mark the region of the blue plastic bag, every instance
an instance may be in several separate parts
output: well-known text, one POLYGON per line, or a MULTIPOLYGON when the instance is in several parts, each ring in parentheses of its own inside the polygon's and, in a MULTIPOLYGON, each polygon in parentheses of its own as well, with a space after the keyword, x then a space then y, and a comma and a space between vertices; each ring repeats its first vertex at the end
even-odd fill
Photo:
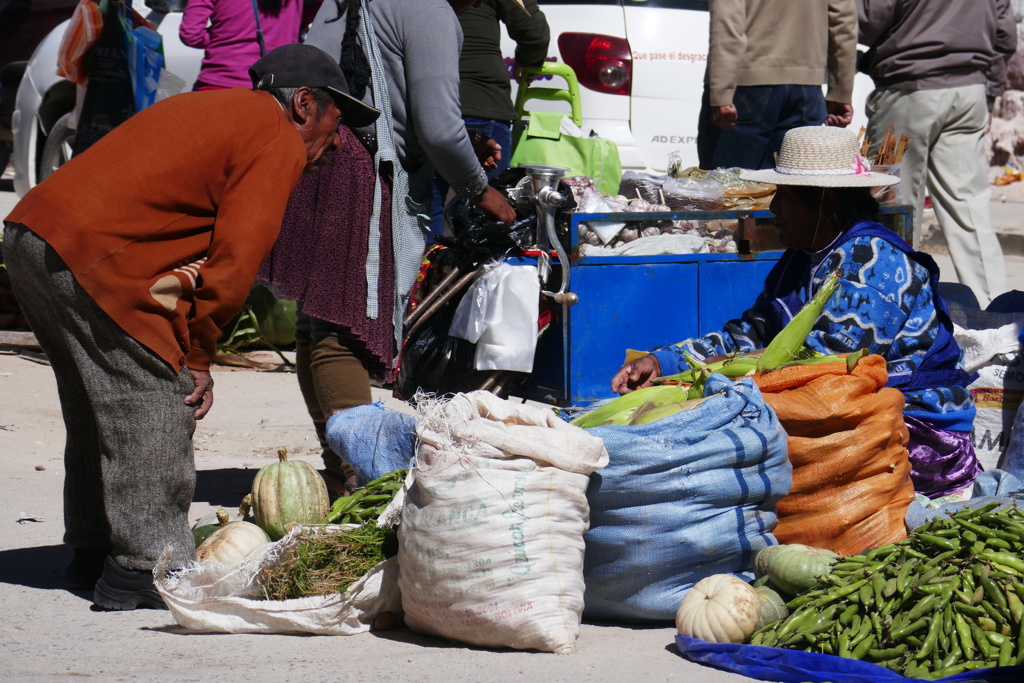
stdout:
POLYGON ((326 427, 326 436, 331 449, 355 470, 359 486, 396 470, 408 467, 415 453, 414 448, 415 416, 386 408, 381 401, 337 412, 328 419, 326 427))
POLYGON ((753 380, 745 379, 735 382, 717 373, 706 380, 705 401, 698 406, 646 425, 594 427, 586 431, 603 439, 610 458, 609 465, 593 474, 587 493, 591 526, 585 537, 584 575, 586 587, 584 615, 589 618, 636 622, 672 620, 685 593, 699 580, 716 573, 744 573, 751 569, 755 551, 777 543, 772 533, 777 523, 774 505, 790 491, 792 469, 787 457, 787 436, 771 408, 767 406, 753 380))
MULTIPOLYGON (((726 643, 713 643, 677 635, 676 644, 681 653, 691 661, 760 680, 801 683, 901 683, 926 680, 907 677, 875 664, 837 656, 778 648, 726 643)), ((987 681, 991 683, 1020 683, 1024 678, 1024 666, 1010 666, 969 671, 937 680, 949 683, 960 681, 987 681)))
POLYGON ((125 32, 126 52, 133 84, 136 112, 154 104, 161 70, 164 66, 164 60, 161 35, 147 26, 139 26, 129 31, 126 25, 125 32))

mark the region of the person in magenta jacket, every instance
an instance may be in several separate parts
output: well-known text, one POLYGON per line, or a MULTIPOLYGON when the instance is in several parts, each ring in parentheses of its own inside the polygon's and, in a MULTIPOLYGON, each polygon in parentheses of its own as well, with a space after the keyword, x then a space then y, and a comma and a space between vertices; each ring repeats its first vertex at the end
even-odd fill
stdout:
POLYGON ((266 53, 283 45, 299 42, 303 5, 303 0, 242 0, 189 0, 180 25, 179 36, 185 45, 205 50, 200 72, 194 86, 194 90, 220 89, 252 86, 248 70, 261 56, 261 49, 257 33, 256 6, 259 14, 259 27, 263 34, 266 53))

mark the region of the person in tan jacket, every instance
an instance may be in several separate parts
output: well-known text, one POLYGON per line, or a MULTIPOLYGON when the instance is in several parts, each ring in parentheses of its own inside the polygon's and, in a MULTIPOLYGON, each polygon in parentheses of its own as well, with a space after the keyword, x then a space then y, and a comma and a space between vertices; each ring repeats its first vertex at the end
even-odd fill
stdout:
POLYGON ((222 328, 243 305, 257 271, 277 237, 288 200, 301 174, 315 172, 339 146, 339 124, 368 125, 380 112, 349 96, 347 82, 337 63, 317 47, 295 44, 275 49, 251 68, 255 91, 240 88, 182 94, 162 101, 128 119, 25 195, 6 218, 3 243, 4 260, 29 323, 54 370, 66 429, 64 506, 66 543, 74 553, 64 581, 70 589, 91 590, 97 608, 112 610, 164 607, 151 573, 164 550, 169 547, 168 569, 179 569, 194 560, 195 545, 187 520, 195 485, 192 439, 196 424, 211 408, 213 380, 208 369, 222 328))
POLYGON ((759 169, 774 167, 774 157, 786 132, 795 127, 824 124, 845 127, 853 119, 852 96, 858 28, 855 0, 710 0, 710 39, 704 99, 698 126, 698 152, 701 168, 732 167, 759 169), (822 85, 827 85, 827 95, 822 92, 822 85))

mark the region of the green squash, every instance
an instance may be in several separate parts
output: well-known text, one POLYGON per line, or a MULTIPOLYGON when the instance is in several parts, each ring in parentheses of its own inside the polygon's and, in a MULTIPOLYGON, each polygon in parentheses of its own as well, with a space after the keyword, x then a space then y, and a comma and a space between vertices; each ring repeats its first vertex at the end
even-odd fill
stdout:
POLYGON ((765 585, 755 587, 761 607, 760 616, 756 628, 760 629, 768 625, 782 620, 789 616, 789 612, 784 599, 774 590, 765 585))
POLYGON ((840 556, 829 550, 798 544, 767 546, 755 554, 754 563, 755 576, 768 576, 771 584, 785 594, 791 597, 801 594, 819 585, 818 578, 828 573, 840 556))
POLYGON ((330 506, 326 485, 320 473, 305 461, 288 461, 286 448, 282 447, 278 450, 279 462, 268 465, 259 470, 253 483, 251 494, 252 511, 255 522, 274 540, 282 539, 289 524, 317 524, 325 517, 330 506))

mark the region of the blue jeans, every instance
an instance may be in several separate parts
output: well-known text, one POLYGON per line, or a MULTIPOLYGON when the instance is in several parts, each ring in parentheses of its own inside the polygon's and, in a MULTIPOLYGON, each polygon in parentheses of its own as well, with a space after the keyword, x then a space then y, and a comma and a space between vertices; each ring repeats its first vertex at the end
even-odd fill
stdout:
MULTIPOLYGON (((508 169, 512 152, 511 122, 464 116, 463 120, 469 133, 478 132, 495 140, 501 147, 502 158, 495 170, 488 172, 488 180, 492 179, 499 173, 508 169)), ((444 199, 448 192, 450 185, 440 174, 435 172, 434 176, 433 195, 431 206, 431 225, 430 229, 431 237, 443 234, 444 226, 444 199)))
POLYGON ((736 126, 728 130, 721 130, 711 120, 712 109, 706 99, 702 103, 698 129, 698 148, 702 168, 735 167, 751 169, 771 168, 775 166, 775 156, 787 131, 795 127, 824 124, 826 116, 825 98, 820 86, 778 85, 774 86, 738 86, 733 99, 738 115, 736 126))

